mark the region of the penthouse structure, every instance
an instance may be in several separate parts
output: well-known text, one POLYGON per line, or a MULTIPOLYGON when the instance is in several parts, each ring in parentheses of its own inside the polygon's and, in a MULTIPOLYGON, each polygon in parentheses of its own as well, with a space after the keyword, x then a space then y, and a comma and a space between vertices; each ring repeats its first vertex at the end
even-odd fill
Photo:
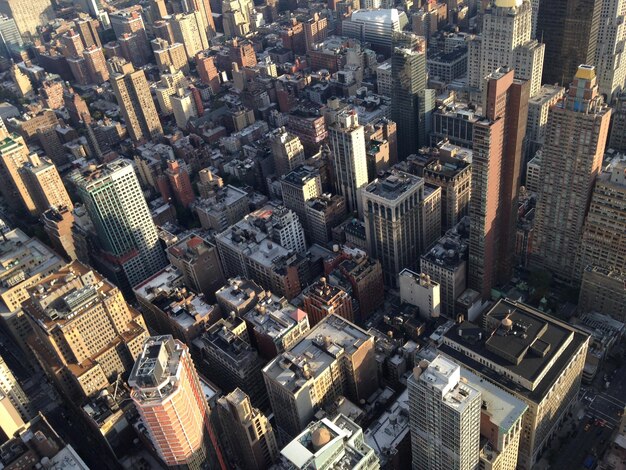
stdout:
POLYGON ((266 363, 251 345, 249 332, 245 321, 238 317, 231 315, 226 319, 221 319, 207 329, 205 333, 193 341, 194 356, 199 369, 204 375, 223 390, 232 390, 238 387, 251 397, 255 406, 264 407, 267 401, 267 395, 263 385, 263 380, 261 372, 266 363))
POLYGON ((278 467, 282 470, 304 470, 308 468, 348 468, 366 470, 375 470, 380 468, 378 457, 373 448, 365 442, 363 431, 358 425, 343 414, 339 414, 333 419, 326 418, 312 423, 282 449, 280 453, 282 459, 278 467))
POLYGON ((405 13, 396 9, 361 9, 352 12, 348 21, 344 21, 342 25, 342 34, 359 40, 363 43, 369 43, 376 52, 390 56, 392 49, 392 35, 401 31, 408 22, 407 17, 405 13))
POLYGON ((263 369, 263 376, 277 424, 281 431, 292 437, 297 436, 313 418, 316 410, 333 403, 340 396, 344 395, 356 402, 362 399, 366 399, 378 388, 374 344, 374 337, 355 325, 336 315, 330 315, 311 329, 307 336, 288 351, 278 356, 263 369))
POLYGON ((217 187, 203 195, 194 203, 193 209, 197 214, 203 229, 211 229, 217 231, 223 231, 240 220, 244 216, 249 212, 249 198, 247 193, 243 190, 237 187, 230 185, 222 187, 217 187))
POLYGON ((137 286, 134 290, 139 306, 150 329, 158 334, 171 334, 175 338, 189 344, 205 330, 207 326, 213 324, 221 318, 219 307, 206 303, 203 295, 189 291, 182 274, 176 267, 169 266, 137 286))
POLYGON ((517 466, 524 469, 533 468, 541 452, 546 448, 570 409, 574 406, 580 387, 589 340, 588 335, 568 324, 525 305, 507 299, 498 301, 483 317, 481 325, 465 322, 457 324, 446 333, 439 348, 440 352, 472 372, 521 400, 529 407, 523 418, 517 466))
POLYGON ((208 465, 208 468, 226 470, 226 466, 215 434, 209 416, 210 411, 187 346, 169 336, 155 336, 147 339, 130 375, 129 384, 132 388, 131 396, 159 456, 167 466, 173 467, 200 468, 208 465))
POLYGON ((475 123, 481 119, 481 110, 474 105, 460 102, 454 104, 443 106, 433 112, 433 130, 431 134, 431 144, 436 145, 443 140, 447 139, 451 144, 470 149, 473 148, 474 138, 473 136, 475 123))
POLYGON ((366 236, 370 254, 382 263, 385 284, 394 287, 398 285, 397 275, 401 270, 408 267, 414 269, 421 253, 436 240, 441 231, 441 190, 425 184, 422 178, 399 171, 392 170, 367 185, 362 192, 366 236))
POLYGON ((146 326, 140 313, 126 303, 120 290, 99 274, 79 262, 75 261, 39 281, 37 285, 29 289, 30 299, 25 302, 23 307, 30 320, 37 339, 29 343, 42 367, 70 399, 82 399, 96 395, 120 377, 126 376, 140 353, 144 342, 148 335, 146 326))
POLYGON ((310 329, 308 317, 306 312, 290 304, 283 298, 273 295, 269 295, 259 300, 256 305, 242 316, 246 323, 252 344, 264 358, 269 360, 286 351, 290 350, 292 346, 301 340, 303 336, 307 334, 310 329))
POLYGON ((37 284, 43 279, 63 267, 66 262, 36 238, 30 238, 18 228, 4 233, 0 238, 0 320, 5 330, 25 352, 29 351, 26 341, 32 330, 29 322, 22 309, 22 305, 29 297, 27 289, 37 284))

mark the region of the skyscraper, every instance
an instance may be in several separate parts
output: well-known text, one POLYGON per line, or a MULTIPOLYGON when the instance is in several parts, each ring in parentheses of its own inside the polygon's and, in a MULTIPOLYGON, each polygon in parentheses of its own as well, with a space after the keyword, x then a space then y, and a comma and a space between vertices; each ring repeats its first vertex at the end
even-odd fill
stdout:
POLYGON ((146 140, 155 139, 162 135, 163 131, 150 91, 144 70, 135 70, 131 64, 118 57, 115 57, 109 61, 110 81, 130 135, 135 142, 146 140))
POLYGON ((626 41, 626 0, 603 0, 600 16, 596 54, 596 64, 598 79, 599 92, 607 97, 606 102, 611 103, 618 93, 626 90, 626 52, 624 48, 626 41))
POLYGON ((435 106, 434 91, 427 89, 428 74, 426 64, 426 42, 423 38, 407 33, 393 33, 392 66, 392 77, 395 85, 392 90, 391 99, 392 120, 397 123, 398 147, 398 158, 401 160, 418 151, 420 147, 427 144, 427 138, 431 125, 431 113, 435 106))
POLYGON ((520 178, 522 145, 526 128, 530 82, 515 79, 513 70, 502 68, 490 74, 485 81, 483 111, 485 118, 474 123, 470 210, 469 286, 480 293, 483 298, 490 298, 492 287, 499 281, 506 281, 510 275, 515 235, 518 193, 520 178))
POLYGON ((27 396, 4 360, 0 355, 0 392, 2 395, 7 397, 24 422, 28 422, 33 416, 30 402, 27 396))
POLYGON ((366 236, 371 256, 379 260, 382 265, 385 284, 392 287, 398 287, 398 274, 405 268, 418 270, 419 257, 441 234, 441 189, 431 186, 426 186, 422 178, 399 171, 392 170, 366 186, 362 194, 366 236))
POLYGON ((550 0, 540 2, 537 19, 536 37, 541 38, 546 47, 545 52, 543 78, 543 83, 566 85, 568 80, 575 75, 577 68, 580 64, 595 64, 598 33, 603 0, 550 0))
POLYGON ((102 247, 114 263, 121 266, 131 287, 135 286, 164 267, 166 263, 163 251, 159 243, 157 231, 131 163, 121 158, 110 163, 73 174, 73 180, 93 222, 102 247))
POLYGON ((501 67, 509 67, 515 69, 515 78, 526 80, 530 81, 530 96, 534 96, 541 87, 541 82, 544 54, 544 45, 531 38, 532 28, 532 7, 529 0, 494 0, 488 5, 483 14, 483 22, 481 36, 472 40, 469 46, 469 52, 471 56, 468 61, 468 79, 470 88, 483 92, 485 83, 484 78, 501 67))
POLYGON ((171 336, 156 336, 147 339, 131 373, 128 383, 132 387, 131 396, 148 431, 151 440, 159 455, 165 464, 172 467, 193 469, 202 468, 207 464, 209 468, 226 470, 226 466, 209 418, 209 409, 187 346, 171 336))
POLYGON ((74 208, 72 202, 57 170, 54 164, 46 158, 40 158, 35 154, 31 154, 27 159, 30 160, 21 167, 20 172, 25 183, 28 191, 35 205, 38 215, 53 207, 67 207, 70 211, 74 208))
POLYGON ((37 35, 37 26, 43 26, 55 18, 54 10, 50 0, 35 0, 26 2, 22 0, 2 0, 0 3, 0 12, 14 19, 17 25, 19 32, 23 35, 37 35))
POLYGON ((280 176, 284 175, 293 170, 305 161, 304 149, 298 137, 288 132, 282 127, 273 132, 270 138, 270 143, 274 159, 276 174, 280 176))
POLYGON ((248 396, 241 389, 237 388, 227 395, 217 400, 217 411, 224 434, 233 455, 241 467, 250 470, 264 470, 276 462, 279 452, 273 429, 267 417, 259 410, 253 407, 248 396))
POLYGON ((170 21, 175 41, 184 45, 187 55, 189 60, 193 59, 196 54, 201 51, 208 48, 208 41, 201 13, 196 11, 188 14, 178 14, 173 16, 170 21))
POLYGON ((432 362, 422 361, 413 371, 407 382, 409 395, 410 425, 413 469, 476 470, 479 462, 481 395, 479 391, 461 379, 461 368, 451 360, 438 355, 432 362))
POLYGON ((604 103, 598 92, 595 67, 581 64, 567 95, 550 109, 541 163, 541 189, 537 203, 532 254, 530 260, 532 266, 545 269, 567 282, 575 278, 573 258, 579 247, 584 222, 589 206, 596 177, 601 168, 609 126, 611 110, 604 103))
POLYGON ((0 128, 0 135, 2 139, 0 143, 0 191, 6 203, 15 211, 25 211, 34 215, 36 212, 36 208, 28 190, 23 176, 19 170, 28 160, 28 155, 29 151, 22 137, 16 134, 8 134, 2 122, 0 128))
POLYGON ((345 197, 348 209, 362 214, 362 206, 361 191, 368 182, 367 167, 367 161, 364 130, 363 126, 359 124, 356 112, 350 109, 343 109, 336 112, 335 121, 328 129, 337 192, 345 197))
POLYGON ((23 41, 14 19, 1 14, 0 19, 0 55, 8 59, 13 51, 18 50, 22 47, 23 41))

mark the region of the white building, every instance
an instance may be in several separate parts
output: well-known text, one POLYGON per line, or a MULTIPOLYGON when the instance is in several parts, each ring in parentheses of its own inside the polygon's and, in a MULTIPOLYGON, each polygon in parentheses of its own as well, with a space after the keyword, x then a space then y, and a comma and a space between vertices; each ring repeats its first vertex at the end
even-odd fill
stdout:
POLYGON ((370 43, 373 49, 382 52, 386 51, 390 54, 392 46, 392 37, 393 33, 402 31, 408 23, 407 14, 396 9, 360 9, 351 13, 350 21, 342 21, 342 34, 346 36, 370 43))
POLYGON ((19 414, 21 418, 24 422, 28 422, 33 417, 29 399, 2 357, 0 355, 0 393, 8 398, 11 404, 19 414))
POLYGON ((190 118, 199 116, 198 114, 191 90, 184 90, 180 87, 176 94, 171 97, 171 103, 177 126, 182 129, 187 129, 187 124, 190 118))
POLYGON ((626 42, 626 0, 604 0, 602 5, 596 52, 596 67, 600 92, 607 96, 607 102, 611 103, 616 94, 626 89, 626 53, 624 49, 626 42))
POLYGON ((475 470, 479 465, 481 396, 480 392, 466 382, 461 380, 461 368, 449 359, 438 355, 432 362, 423 361, 416 367, 408 380, 412 458, 413 469, 452 470, 475 470))
POLYGON ((440 314, 440 284, 430 279, 429 275, 423 273, 419 274, 405 268, 400 272, 399 279, 400 295, 401 301, 418 307, 420 315, 424 318, 437 318, 440 314))

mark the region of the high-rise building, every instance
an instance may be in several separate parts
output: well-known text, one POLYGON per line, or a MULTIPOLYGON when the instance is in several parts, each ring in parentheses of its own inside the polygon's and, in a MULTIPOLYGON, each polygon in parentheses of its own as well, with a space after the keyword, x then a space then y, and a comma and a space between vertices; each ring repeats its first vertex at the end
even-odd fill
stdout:
POLYGON ((354 314, 352 300, 351 296, 345 291, 337 286, 329 284, 325 278, 322 278, 303 291, 304 310, 307 314, 310 325, 314 326, 330 315, 335 314, 349 321, 354 321, 354 314))
POLYGON ((193 59, 197 53, 208 48, 208 41, 201 13, 196 11, 188 14, 177 14, 171 17, 170 23, 172 28, 173 36, 175 41, 184 45, 187 55, 189 60, 193 59))
POLYGON ((118 159, 113 162, 73 174, 73 180, 92 220, 104 251, 110 256, 112 262, 122 267, 131 288, 163 268, 166 263, 163 251, 159 243, 158 234, 132 165, 129 161, 118 159))
POLYGON ((626 153, 626 90, 616 97, 613 107, 613 115, 610 134, 609 148, 625 153, 626 153))
POLYGON ((18 51, 23 45, 23 41, 14 19, 4 15, 0 15, 0 56, 9 59, 12 53, 18 51))
POLYGON ((172 110, 175 118, 176 125, 181 129, 187 129, 187 126, 190 119, 198 116, 199 114, 193 95, 191 87, 188 89, 178 88, 174 94, 170 98, 172 106, 172 110))
POLYGON ((170 187, 177 203, 184 207, 187 207, 194 201, 195 197, 186 165, 182 160, 168 160, 165 172, 168 178, 170 187))
POLYGON ((0 393, 9 400, 24 422, 28 422, 33 416, 33 411, 29 399, 3 358, 0 355, 0 393))
POLYGON ((315 243, 325 246, 332 238, 332 229, 337 226, 346 219, 347 215, 345 200, 343 196, 338 195, 322 194, 324 195, 307 200, 305 208, 306 212, 306 224, 308 237, 312 244, 315 243))
POLYGON ((23 179, 34 204, 38 215, 40 215, 51 208, 58 207, 65 207, 72 211, 73 205, 61 178, 54 164, 45 157, 41 158, 35 154, 31 154, 28 158, 29 161, 22 166, 20 170, 23 179))
POLYGON ((532 29, 532 8, 530 0, 496 0, 489 3, 483 14, 483 20, 481 36, 470 41, 469 52, 471 56, 468 61, 468 80, 470 88, 475 90, 484 91, 485 82, 484 78, 501 67, 509 67, 515 70, 515 78, 530 81, 530 96, 534 96, 540 89, 545 48, 537 40, 531 39, 532 29))
POLYGON ((279 451, 276 440, 271 424, 265 415, 251 404, 250 399, 241 389, 237 388, 227 395, 218 399, 217 404, 217 413, 227 442, 231 450, 231 454, 242 468, 253 470, 264 470, 277 461, 279 451))
POLYGON ((430 362, 422 360, 408 380, 412 458, 413 469, 430 469, 475 470, 479 464, 481 408, 481 395, 479 391, 461 379, 461 368, 451 360, 439 355, 430 362))
POLYGON ((168 247, 166 253, 170 263, 178 268, 182 273, 185 280, 185 284, 191 288, 196 292, 204 294, 207 299, 214 301, 216 291, 225 284, 225 279, 223 274, 216 247, 212 244, 201 238, 195 235, 191 235, 182 239, 176 243, 168 247))
POLYGON ((222 18, 224 34, 227 38, 242 37, 246 37, 254 26, 253 16, 254 14, 254 3, 250 0, 222 0, 222 18))
POLYGON ((62 47, 62 52, 64 56, 68 58, 81 56, 83 51, 85 47, 81 37, 75 30, 71 29, 62 35, 61 34, 59 41, 62 47))
POLYGON ((59 206, 47 209, 41 216, 44 229, 50 240, 51 246, 55 251, 69 259, 76 259, 76 253, 72 231, 74 220, 72 210, 67 207, 59 206))
POLYGON ((403 11, 394 8, 390 9, 357 9, 350 14, 348 19, 342 21, 342 35, 356 39, 362 42, 371 44, 372 49, 378 53, 388 56, 393 50, 394 45, 393 42, 394 35, 401 32, 408 23, 407 14, 403 11))
POLYGON ((420 147, 427 145, 427 138, 431 128, 431 113, 435 106, 435 99, 434 90, 427 89, 428 74, 426 60, 426 43, 424 39, 408 33, 398 33, 393 36, 394 46, 391 58, 393 85, 391 96, 392 100, 391 107, 393 121, 397 123, 398 145, 398 158, 401 160, 418 151, 420 147))
POLYGON ((159 456, 167 466, 179 468, 208 468, 226 470, 226 466, 210 419, 210 411, 187 346, 183 343, 168 336, 158 336, 147 339, 134 366, 128 382, 132 388, 131 395, 152 442, 159 456))
POLYGON ((610 269, 597 266, 587 266, 583 272, 578 305, 578 311, 582 314, 593 312, 597 312, 611 316, 615 320, 622 322, 626 322, 626 271, 621 271, 618 269, 610 269))
POLYGON ((277 176, 282 176, 293 170, 305 161, 304 149, 298 137, 288 132, 283 127, 273 131, 269 139, 274 161, 277 176))
POLYGON ((604 171, 597 177, 592 193, 589 207, 582 230, 582 234, 578 251, 575 258, 574 279, 580 279, 587 265, 600 266, 613 270, 626 271, 626 216, 626 156, 618 154, 604 167, 604 171))
POLYGON ((170 69, 171 66, 176 70, 188 71, 189 68, 187 55, 183 44, 179 43, 170 44, 167 40, 157 38, 151 41, 152 46, 156 63, 162 73, 167 73, 170 69))
POLYGON ((344 109, 337 111, 335 121, 329 128, 329 138, 332 155, 335 180, 336 192, 344 196, 349 211, 357 212, 362 216, 363 210, 362 206, 361 191, 368 183, 367 162, 364 129, 358 122, 358 116, 354 110, 344 109))
POLYGON ((202 53, 198 53, 195 58, 197 71, 202 83, 209 85, 214 94, 218 93, 220 89, 220 84, 219 73, 215 65, 215 60, 213 56, 202 53))
POLYGON ((216 34, 215 24, 213 17, 211 4, 209 0, 191 0, 187 7, 188 10, 191 11, 198 12, 202 21, 203 27, 208 40, 212 39, 216 34))
POLYGON ((306 207, 309 200, 321 196, 322 192, 321 180, 319 171, 311 167, 302 165, 298 167, 281 178, 281 189, 284 206, 296 212, 304 228, 309 229, 306 207))
POLYGON ((550 108, 556 104, 565 94, 565 89, 559 86, 546 84, 542 86, 538 93, 537 93, 529 99, 525 149, 524 158, 526 162, 535 157, 537 151, 541 149, 545 141, 548 117, 550 108))
POLYGON ((326 39, 328 32, 328 18, 320 16, 316 11, 311 18, 304 22, 304 29, 307 51, 312 49, 313 44, 319 43, 326 39))
POLYGON ((596 53, 601 14, 603 4, 602 0, 551 0, 539 2, 537 20, 536 37, 541 38, 545 46, 545 52, 543 76, 543 82, 550 84, 567 85, 570 78, 576 74, 577 68, 580 64, 596 64, 596 53))
POLYGON ((415 306, 418 308, 420 316, 425 319, 437 318, 440 314, 440 296, 441 290, 438 282, 431 280, 429 275, 422 273, 416 273, 405 267, 399 274, 399 282, 400 298, 403 303, 407 303, 415 306))
POLYGON ((310 422, 319 408, 334 403, 342 394, 355 402, 368 397, 378 388, 377 369, 373 336, 355 325, 336 315, 330 315, 310 330, 309 334, 288 351, 278 356, 263 369, 265 383, 277 426, 279 431, 292 438, 298 435, 310 422))
POLYGON ((100 28, 99 20, 90 18, 88 17, 80 17, 74 21, 75 26, 83 42, 84 47, 87 48, 94 46, 101 48, 102 44, 97 30, 100 28))
POLYGON ((165 115, 171 115, 173 112, 172 97, 180 87, 186 88, 188 84, 184 71, 173 67, 169 67, 166 73, 161 73, 161 78, 156 89, 156 95, 160 110, 165 115))
POLYGON ((37 35, 37 27, 46 25, 55 18, 54 10, 50 0, 35 0, 27 2, 20 0, 2 0, 0 3, 0 12, 5 15, 14 19, 18 29, 22 35, 33 36, 37 35))
POLYGON ((590 336, 571 325, 523 304, 507 300, 500 300, 483 315, 481 325, 466 322, 458 323, 444 335, 439 351, 484 380, 488 381, 526 403, 528 409, 522 419, 522 429, 518 454, 517 468, 527 470, 534 469, 540 454, 549 446, 550 439, 557 434, 568 412, 576 406, 590 336))
POLYGON ((32 83, 28 75, 22 71, 18 65, 14 63, 10 69, 10 75, 13 80, 15 84, 20 97, 24 98, 33 92, 33 88, 32 83))
POLYGON ((485 78, 483 112, 486 118, 474 123, 472 170, 472 186, 470 202, 470 216, 469 287, 480 293, 483 298, 491 298, 491 288, 498 282, 510 278, 518 208, 517 204, 522 162, 522 146, 526 128, 530 82, 515 79, 513 70, 504 68, 496 71, 485 78))
POLYGON ((548 270, 566 282, 579 278, 580 274, 576 275, 572 258, 578 251, 585 219, 589 206, 596 177, 600 173, 609 127, 611 110, 604 103, 597 89, 595 67, 581 64, 566 96, 550 110, 541 161, 541 187, 537 203, 531 265, 548 270))
POLYGON ((441 232, 441 189, 425 184, 422 178, 399 171, 391 170, 365 187, 362 194, 366 235, 371 255, 382 263, 385 285, 398 287, 398 274, 405 268, 417 270, 420 255, 438 238, 441 232))
POLYGON ((25 211, 33 215, 36 214, 36 207, 29 192, 25 181, 23 175, 20 171, 22 167, 28 160, 29 151, 22 137, 16 134, 8 134, 3 124, 0 127, 0 135, 2 139, 0 146, 0 182, 0 191, 6 203, 15 211, 25 211))
POLYGON ((93 45, 83 50, 83 57, 85 61, 85 65, 91 82, 98 85, 109 80, 109 72, 106 64, 106 60, 102 49, 97 46, 93 45))
POLYGON ((131 137, 135 142, 147 140, 156 139, 162 135, 163 131, 150 91, 144 70, 135 70, 133 65, 118 57, 109 60, 110 82, 125 120, 128 131, 131 137))
POLYGON ((626 52, 623 47, 626 42, 626 0, 603 0, 602 5, 598 33, 595 65, 597 70, 599 92, 606 96, 607 103, 612 103, 616 95, 626 90, 626 52))
POLYGON ((87 266, 75 261, 40 281, 38 285, 29 289, 30 299, 25 302, 23 307, 36 334, 29 343, 42 367, 70 399, 81 399, 95 396, 122 376, 129 373, 135 360, 140 354, 143 342, 148 335, 147 329, 141 314, 126 303, 120 291, 105 278, 87 266))

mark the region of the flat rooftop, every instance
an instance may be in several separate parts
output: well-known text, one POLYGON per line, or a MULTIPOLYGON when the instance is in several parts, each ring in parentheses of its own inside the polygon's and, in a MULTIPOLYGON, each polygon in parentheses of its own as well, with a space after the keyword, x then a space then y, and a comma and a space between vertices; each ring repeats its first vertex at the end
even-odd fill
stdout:
POLYGON ((375 180, 366 186, 364 191, 369 194, 375 195, 383 199, 392 201, 398 199, 402 196, 411 192, 417 189, 424 184, 422 178, 403 172, 395 170, 391 170, 382 177, 375 180))
POLYGON ((485 315, 484 323, 488 329, 468 322, 456 324, 445 334, 443 343, 439 348, 441 352, 471 370, 488 377, 494 381, 538 403, 569 363, 574 354, 579 350, 588 339, 588 335, 569 325, 526 305, 508 300, 500 300, 485 315), (451 346, 452 343, 458 345, 523 379, 526 385, 514 381, 451 346))
POLYGON ((469 217, 464 217, 456 226, 446 232, 447 233, 431 246, 426 253, 422 255, 422 259, 447 269, 454 270, 467 260, 469 244, 469 217))
POLYGON ((286 389, 293 393, 297 391, 311 379, 319 375, 325 370, 338 358, 344 354, 351 355, 365 342, 371 337, 367 332, 338 316, 333 314, 327 317, 316 325, 304 338, 289 351, 282 354, 268 364, 264 369, 265 374, 277 381, 286 389))

